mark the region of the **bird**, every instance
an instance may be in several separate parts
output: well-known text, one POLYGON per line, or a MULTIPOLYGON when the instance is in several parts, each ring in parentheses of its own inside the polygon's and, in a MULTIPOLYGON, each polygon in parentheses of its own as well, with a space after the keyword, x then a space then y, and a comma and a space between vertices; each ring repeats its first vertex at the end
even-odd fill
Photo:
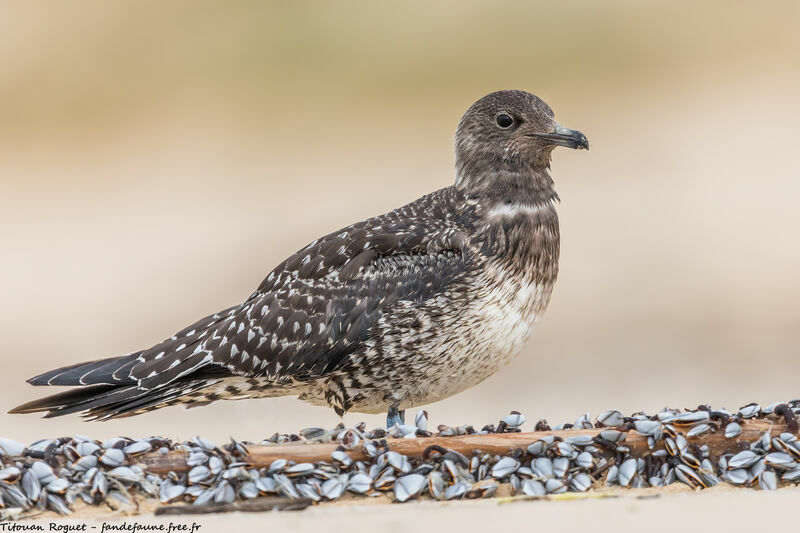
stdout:
POLYGON ((470 106, 459 121, 454 137, 455 183, 389 212, 358 222, 314 240, 274 268, 244 302, 201 319, 168 338, 142 351, 62 367, 28 379, 33 386, 71 386, 68 390, 17 406, 10 413, 45 412, 45 419, 77 412, 90 421, 132 416, 175 404, 193 407, 224 400, 293 396, 316 405, 329 406, 341 417, 348 411, 387 415, 387 427, 405 423, 405 409, 438 401, 468 389, 499 370, 518 355, 550 301, 559 266, 560 235, 556 204, 561 203, 549 172, 553 148, 589 149, 586 135, 555 123, 553 110, 540 98, 523 90, 502 90, 485 95, 470 106))

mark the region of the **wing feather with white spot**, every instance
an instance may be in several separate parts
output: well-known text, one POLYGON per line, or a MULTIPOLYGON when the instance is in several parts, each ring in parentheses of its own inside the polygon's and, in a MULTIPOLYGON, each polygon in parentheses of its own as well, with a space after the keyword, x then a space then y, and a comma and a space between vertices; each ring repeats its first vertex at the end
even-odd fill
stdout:
POLYGON ((219 365, 238 375, 266 377, 273 380, 302 379, 331 372, 347 355, 361 347, 382 314, 399 301, 424 301, 465 273, 464 235, 448 203, 455 201, 452 189, 443 189, 389 213, 355 224, 317 240, 287 259, 272 271, 253 294, 243 304, 205 318, 139 355, 129 374, 144 390, 161 387, 209 365, 219 365))

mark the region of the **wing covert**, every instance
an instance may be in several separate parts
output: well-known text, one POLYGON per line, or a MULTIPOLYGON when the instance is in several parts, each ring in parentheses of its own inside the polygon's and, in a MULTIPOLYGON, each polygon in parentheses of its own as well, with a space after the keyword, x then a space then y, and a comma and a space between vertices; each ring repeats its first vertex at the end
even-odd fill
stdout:
POLYGON ((271 380, 302 379, 323 374, 335 368, 343 358, 360 347, 384 312, 399 301, 425 301, 447 286, 464 273, 466 266, 464 234, 455 222, 431 210, 427 204, 441 208, 441 200, 429 201, 436 192, 412 204, 332 233, 313 242, 290 257, 273 270, 250 297, 242 304, 205 318, 170 339, 141 353, 130 374, 143 389, 162 386, 210 364, 223 366, 235 375, 263 376, 271 380))

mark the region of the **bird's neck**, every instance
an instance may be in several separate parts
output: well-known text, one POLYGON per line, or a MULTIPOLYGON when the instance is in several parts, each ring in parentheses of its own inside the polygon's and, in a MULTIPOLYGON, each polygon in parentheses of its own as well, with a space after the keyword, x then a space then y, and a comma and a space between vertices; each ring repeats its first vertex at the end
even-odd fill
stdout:
POLYGON ((454 187, 469 198, 480 199, 482 204, 487 205, 494 202, 498 203, 519 204, 534 206, 549 204, 559 200, 554 187, 554 183, 547 168, 541 167, 516 167, 503 165, 489 169, 483 169, 478 172, 457 172, 456 181, 454 187))
POLYGON ((475 216, 474 223, 483 254, 504 273, 537 285, 552 285, 558 271, 559 237, 558 218, 555 205, 559 200, 547 169, 530 169, 509 171, 495 171, 461 181, 456 188, 461 190, 466 203, 472 207, 475 216))
POLYGON ((552 188, 552 180, 549 174, 551 155, 551 150, 529 151, 523 152, 511 149, 499 151, 493 146, 487 147, 467 141, 457 141, 455 163, 456 176, 455 187, 461 190, 467 192, 473 189, 486 187, 486 181, 490 181, 497 175, 518 175, 528 177, 531 186, 538 188, 547 187, 552 188))

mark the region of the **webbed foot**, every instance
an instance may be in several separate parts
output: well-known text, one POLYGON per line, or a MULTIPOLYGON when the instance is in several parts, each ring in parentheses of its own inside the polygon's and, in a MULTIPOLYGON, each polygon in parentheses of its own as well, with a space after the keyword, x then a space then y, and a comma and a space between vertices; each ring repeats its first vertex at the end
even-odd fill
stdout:
POLYGON ((387 423, 386 427, 391 428, 398 424, 404 425, 405 421, 405 410, 399 410, 393 406, 388 409, 387 418, 387 423))

